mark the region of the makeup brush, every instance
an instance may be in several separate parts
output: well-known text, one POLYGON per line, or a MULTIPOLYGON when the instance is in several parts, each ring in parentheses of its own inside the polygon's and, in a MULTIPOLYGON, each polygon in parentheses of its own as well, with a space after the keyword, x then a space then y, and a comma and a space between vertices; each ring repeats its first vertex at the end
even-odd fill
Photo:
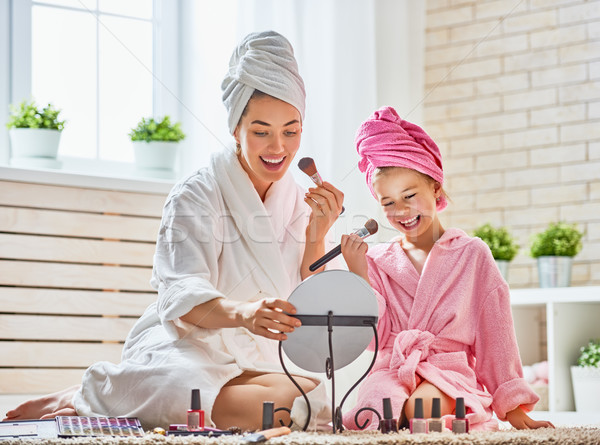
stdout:
MULTIPOLYGON (((320 258, 315 262, 309 266, 309 270, 313 272, 321 267, 334 258, 338 256, 341 252, 341 244, 340 244, 328 252, 320 258)), ((364 226, 353 233, 364 239, 365 238, 377 232, 378 228, 378 223, 373 219, 369 219, 364 226)))
MULTIPOLYGON (((315 163, 313 159, 309 157, 304 157, 298 161, 298 166, 304 173, 308 175, 313 182, 318 186, 322 186, 323 182, 321 177, 317 170, 315 163)), ((342 210, 340 215, 344 213, 345 209, 342 205, 342 210)))

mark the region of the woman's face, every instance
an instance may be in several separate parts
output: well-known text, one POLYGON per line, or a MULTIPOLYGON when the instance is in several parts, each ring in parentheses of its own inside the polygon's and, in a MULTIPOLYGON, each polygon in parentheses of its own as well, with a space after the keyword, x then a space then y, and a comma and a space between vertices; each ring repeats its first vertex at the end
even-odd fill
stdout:
POLYGON ((242 166, 249 176, 257 191, 263 200, 268 189, 272 183, 282 178, 292 162, 300 144, 302 128, 300 113, 295 107, 285 102, 270 96, 265 95, 251 99, 234 133, 235 141, 242 147, 238 156, 242 166))
POLYGON ((411 169, 401 168, 390 168, 376 175, 373 182, 373 187, 386 217, 392 226, 406 235, 409 239, 415 239, 430 232, 437 223, 436 199, 441 195, 442 190, 440 184, 411 169))

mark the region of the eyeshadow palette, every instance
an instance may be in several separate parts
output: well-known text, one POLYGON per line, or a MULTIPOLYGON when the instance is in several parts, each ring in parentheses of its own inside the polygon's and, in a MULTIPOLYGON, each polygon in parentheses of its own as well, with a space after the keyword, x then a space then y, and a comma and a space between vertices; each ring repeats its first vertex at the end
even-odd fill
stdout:
POLYGON ((144 431, 138 418, 132 417, 127 418, 123 417, 99 417, 77 416, 58 416, 56 419, 59 437, 101 436, 135 436, 137 437, 144 436, 144 431))

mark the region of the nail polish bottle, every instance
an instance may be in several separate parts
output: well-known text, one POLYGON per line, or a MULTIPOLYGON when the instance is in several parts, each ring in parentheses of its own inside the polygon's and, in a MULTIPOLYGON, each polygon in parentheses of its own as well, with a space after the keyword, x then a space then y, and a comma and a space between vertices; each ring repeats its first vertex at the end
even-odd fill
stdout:
POLYGON ((381 424, 381 433, 391 433, 398 432, 397 421, 394 417, 393 414, 390 398, 383 398, 383 409, 384 417, 381 424))
POLYGON ((191 400, 191 408, 187 412, 187 425, 188 431, 202 431, 204 428, 204 412, 201 408, 200 393, 200 389, 192 389, 191 400))
POLYGON ((263 403, 262 426, 262 430, 265 430, 273 428, 274 422, 274 402, 266 401, 263 403))
POLYGON ((416 398, 415 401, 414 412, 414 416, 409 423, 410 427, 410 431, 412 434, 423 433, 427 433, 427 422, 424 418, 423 402, 422 398, 416 398))
POLYGON ((464 398, 458 397, 456 400, 455 414, 455 418, 452 422, 452 431, 455 433, 469 433, 469 422, 465 415, 465 409, 464 398))
POLYGON ((432 401, 431 418, 429 418, 427 422, 428 426, 428 432, 443 432, 443 422, 441 419, 441 402, 440 398, 433 398, 432 401))

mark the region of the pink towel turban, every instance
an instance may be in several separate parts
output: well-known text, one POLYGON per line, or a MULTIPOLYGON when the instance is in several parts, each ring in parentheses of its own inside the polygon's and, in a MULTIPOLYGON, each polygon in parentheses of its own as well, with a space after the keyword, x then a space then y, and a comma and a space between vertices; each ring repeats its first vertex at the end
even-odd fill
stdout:
MULTIPOLYGON (((374 112, 358 129, 355 139, 357 150, 361 158, 358 165, 361 172, 366 172, 366 181, 374 197, 377 197, 372 185, 372 175, 377 167, 403 167, 415 170, 428 176, 443 185, 443 174, 441 154, 436 144, 423 129, 416 125, 401 119, 395 110, 391 107, 383 107, 374 112)), ((437 211, 443 210, 447 204, 446 198, 442 195, 437 202, 437 211)))

